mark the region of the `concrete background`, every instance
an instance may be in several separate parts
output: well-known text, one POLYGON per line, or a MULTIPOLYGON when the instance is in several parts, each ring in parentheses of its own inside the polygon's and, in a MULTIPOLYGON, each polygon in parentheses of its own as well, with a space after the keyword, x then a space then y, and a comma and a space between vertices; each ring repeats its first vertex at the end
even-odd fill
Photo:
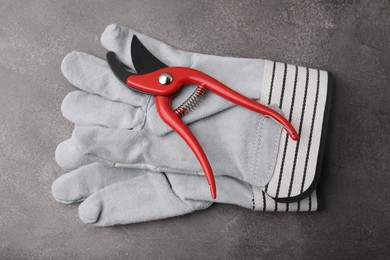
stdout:
POLYGON ((377 1, 312 1, 213 1, 146 0, 138 1, 27 1, 1 0, 0 8, 0 259, 40 258, 99 259, 124 258, 201 259, 205 258, 324 259, 388 258, 390 254, 390 137, 390 77, 390 4, 389 0, 377 1), (177 218, 141 224, 104 228, 95 228, 82 224, 77 215, 77 205, 62 205, 54 201, 50 192, 51 183, 63 173, 53 160, 56 145, 71 135, 72 125, 60 115, 61 100, 74 88, 61 75, 60 64, 63 57, 72 50, 81 50, 104 58, 105 52, 98 41, 101 33, 110 22, 126 25, 184 50, 221 55, 263 58, 333 71, 335 79, 333 102, 328 138, 325 167, 321 186, 326 207, 322 212, 306 214, 279 214, 255 212, 228 205, 216 205, 205 211, 177 218))

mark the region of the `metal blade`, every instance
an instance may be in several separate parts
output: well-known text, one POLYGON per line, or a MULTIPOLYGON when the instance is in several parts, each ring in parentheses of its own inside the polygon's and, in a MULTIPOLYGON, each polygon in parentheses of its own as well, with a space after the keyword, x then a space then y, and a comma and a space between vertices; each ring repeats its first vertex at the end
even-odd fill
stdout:
POLYGON ((118 59, 115 53, 111 51, 110 51, 106 53, 106 59, 111 69, 114 74, 122 83, 126 84, 126 81, 129 76, 136 75, 136 73, 132 71, 131 70, 131 69, 120 61, 118 59))
POLYGON ((132 39, 131 48, 131 54, 134 67, 139 74, 144 74, 156 71, 157 70, 168 67, 168 66, 155 57, 152 53, 147 50, 145 46, 141 43, 139 39, 134 35, 132 39))

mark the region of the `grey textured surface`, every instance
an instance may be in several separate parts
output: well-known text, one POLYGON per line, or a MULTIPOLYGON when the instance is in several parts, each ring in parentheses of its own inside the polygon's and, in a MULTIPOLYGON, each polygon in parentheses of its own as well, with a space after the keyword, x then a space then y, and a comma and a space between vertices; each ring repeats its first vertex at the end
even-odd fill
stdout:
POLYGON ((347 258, 387 258, 390 254, 390 174, 389 170, 390 148, 390 92, 390 1, 244 1, 150 1, 24 1, 2 0, 0 7, 0 259, 40 258, 167 258, 273 258, 277 259, 306 258, 336 259, 347 258), (60 105, 65 95, 73 89, 60 73, 60 62, 69 51, 78 50, 104 57, 105 52, 98 41, 101 33, 110 22, 126 25, 181 49, 212 54, 264 58, 333 71, 335 81, 331 119, 328 135, 327 157, 321 185, 326 208, 321 212, 308 214, 274 214, 250 211, 229 205, 216 205, 205 211, 182 217, 149 223, 107 228, 93 228, 82 224, 77 215, 77 205, 64 206, 54 201, 50 192, 51 183, 62 173, 54 161, 54 151, 57 144, 70 136, 72 125, 61 116, 60 105))

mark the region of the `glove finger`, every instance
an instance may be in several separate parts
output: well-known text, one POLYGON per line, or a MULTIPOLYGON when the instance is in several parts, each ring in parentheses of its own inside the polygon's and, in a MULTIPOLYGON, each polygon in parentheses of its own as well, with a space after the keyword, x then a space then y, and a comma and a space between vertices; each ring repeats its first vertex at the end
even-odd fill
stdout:
POLYGON ((128 167, 132 164, 140 164, 144 163, 143 158, 146 147, 156 142, 151 135, 147 138, 143 135, 143 131, 132 131, 124 129, 107 128, 95 126, 78 126, 76 125, 71 138, 71 143, 78 152, 99 161, 104 161, 109 165, 113 166, 117 164, 126 163, 128 167))
POLYGON ((115 76, 111 71, 106 61, 88 54, 79 52, 70 52, 63 60, 61 66, 61 70, 65 78, 76 87, 89 93, 95 94, 114 101, 118 101, 126 103, 136 107, 140 107, 145 106, 150 96, 134 91, 124 86, 115 76))
POLYGON ((171 186, 165 174, 155 174, 149 173, 135 177, 130 180, 114 184, 91 195, 79 206, 79 216, 84 223, 99 226, 108 226, 120 224, 125 224, 136 223, 178 216, 190 213, 196 210, 204 209, 210 206, 212 203, 200 202, 184 201, 180 198, 172 191, 171 186))
POLYGON ((121 129, 108 128, 95 126, 78 126, 76 125, 71 137, 71 141, 77 151, 82 154, 95 159, 106 164, 118 167, 123 167, 140 168, 163 172, 165 171, 186 174, 193 174, 198 171, 202 170, 195 156, 185 142, 182 141, 178 135, 174 134, 161 138, 144 129, 142 131, 121 129))
POLYGON ((92 158, 79 152, 74 146, 72 139, 68 139, 59 144, 56 149, 55 154, 55 159, 58 165, 65 171, 71 171, 79 168, 85 165, 87 165, 95 162, 96 161, 92 158))
POLYGON ((115 52, 120 60, 130 67, 134 69, 130 51, 132 38, 136 34, 144 46, 149 50, 153 50, 153 55, 169 66, 181 66, 190 67, 196 57, 191 53, 178 50, 164 43, 130 29, 126 27, 122 27, 115 24, 111 24, 106 28, 101 37, 101 44, 107 50, 115 52))
POLYGON ((83 91, 73 91, 66 96, 62 103, 61 109, 64 116, 67 119, 71 122, 78 125, 94 125, 112 128, 119 128, 132 129, 141 125, 145 117, 145 110, 120 102, 113 102, 100 96, 91 94, 83 91))
POLYGON ((129 180, 143 173, 141 170, 134 169, 116 168, 111 167, 98 163, 94 163, 85 166, 61 176, 53 183, 51 188, 53 197, 59 202, 66 204, 68 204, 82 201, 93 193, 113 184, 129 180))
POLYGON ((77 169, 83 166, 97 162, 102 163, 108 166, 114 166, 114 163, 92 154, 84 154, 79 151, 76 147, 74 139, 71 138, 64 141, 57 146, 55 153, 55 159, 58 165, 65 171, 69 172, 77 169))

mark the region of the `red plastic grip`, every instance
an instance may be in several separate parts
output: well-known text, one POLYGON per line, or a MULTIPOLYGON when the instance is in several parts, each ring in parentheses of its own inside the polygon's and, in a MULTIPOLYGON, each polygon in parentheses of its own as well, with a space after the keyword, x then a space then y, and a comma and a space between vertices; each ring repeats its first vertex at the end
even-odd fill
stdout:
POLYGON ((163 121, 167 124, 177 133, 178 133, 191 149, 197 158, 200 163, 205 174, 207 180, 210 186, 210 191, 213 199, 217 198, 216 197, 216 186, 214 176, 209 162, 201 146, 193 134, 188 127, 184 124, 180 118, 171 108, 170 103, 172 97, 162 96, 155 96, 156 107, 159 114, 163 121))

